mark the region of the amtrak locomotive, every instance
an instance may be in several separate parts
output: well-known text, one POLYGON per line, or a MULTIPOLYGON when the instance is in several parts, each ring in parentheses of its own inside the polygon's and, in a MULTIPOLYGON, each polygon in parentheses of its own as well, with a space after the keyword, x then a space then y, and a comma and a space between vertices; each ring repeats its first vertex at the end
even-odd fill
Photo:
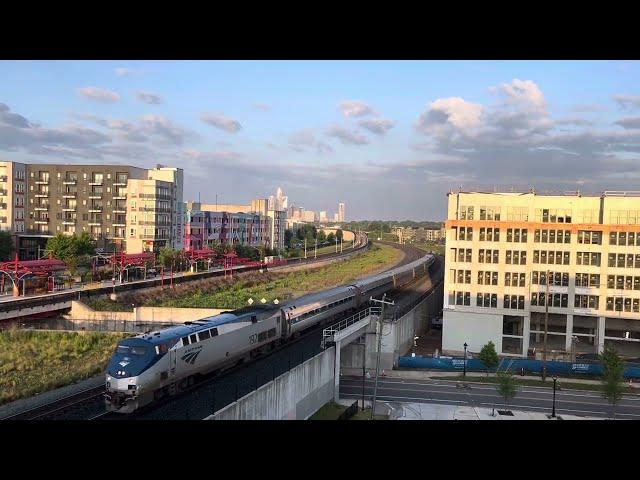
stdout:
POLYGON ((177 393, 189 387, 202 375, 213 374, 272 349, 310 327, 331 322, 350 315, 355 312, 370 299, 410 281, 434 262, 434 256, 429 254, 416 261, 355 283, 303 296, 280 305, 264 305, 256 307, 249 307, 122 340, 118 345, 108 365, 106 376, 106 404, 108 410, 129 413, 160 398, 177 393))

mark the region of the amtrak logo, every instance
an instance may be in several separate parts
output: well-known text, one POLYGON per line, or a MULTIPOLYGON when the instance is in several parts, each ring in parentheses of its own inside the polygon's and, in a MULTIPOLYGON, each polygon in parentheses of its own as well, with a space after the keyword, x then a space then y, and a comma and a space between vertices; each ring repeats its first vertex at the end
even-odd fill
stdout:
POLYGON ((188 353, 181 357, 182 360, 193 365, 195 363, 196 359, 201 352, 201 349, 197 351, 188 353))
POLYGON ((123 367, 125 367, 131 362, 125 361, 121 361, 120 363, 119 361, 119 365, 123 367))

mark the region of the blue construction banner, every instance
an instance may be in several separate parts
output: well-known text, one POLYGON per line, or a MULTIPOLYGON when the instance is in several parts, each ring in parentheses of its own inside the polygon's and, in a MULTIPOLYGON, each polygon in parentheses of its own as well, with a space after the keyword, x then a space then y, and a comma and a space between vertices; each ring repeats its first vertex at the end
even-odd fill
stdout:
MULTIPOLYGON (((461 358, 442 357, 438 358, 417 356, 413 357, 401 356, 398 362, 398 368, 412 368, 438 370, 447 370, 460 371, 464 369, 465 359, 461 358)), ((598 363, 547 361, 547 375, 572 375, 581 374, 589 376, 602 376, 602 365, 598 363)), ((502 359, 498 370, 508 369, 515 373, 519 373, 523 370, 527 373, 542 373, 542 361, 526 359, 502 359)), ((478 358, 466 359, 466 371, 487 371, 486 367, 478 358)), ((623 374, 624 378, 640 378, 640 365, 626 365, 623 374)))

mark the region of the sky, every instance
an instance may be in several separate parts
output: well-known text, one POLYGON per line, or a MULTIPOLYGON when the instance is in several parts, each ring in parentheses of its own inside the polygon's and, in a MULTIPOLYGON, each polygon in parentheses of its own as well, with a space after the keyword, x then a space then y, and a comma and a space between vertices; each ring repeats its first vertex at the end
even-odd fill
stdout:
POLYGON ((226 203, 247 203, 251 198, 265 198, 281 187, 291 203, 309 210, 337 212, 337 203, 346 202, 347 219, 442 220, 446 217, 446 192, 460 190, 519 190, 533 187, 539 192, 625 190, 640 190, 640 61, 139 61, 0 61, 0 159, 27 162, 82 164, 124 164, 149 168, 158 164, 181 167, 185 173, 185 200, 226 203))

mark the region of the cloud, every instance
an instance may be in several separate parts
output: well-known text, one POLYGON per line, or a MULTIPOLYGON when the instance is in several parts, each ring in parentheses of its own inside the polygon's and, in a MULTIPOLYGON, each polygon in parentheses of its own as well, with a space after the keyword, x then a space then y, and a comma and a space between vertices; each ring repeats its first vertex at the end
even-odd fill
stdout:
POLYGON ((483 108, 481 105, 468 102, 459 97, 446 98, 438 99, 430 104, 427 111, 421 115, 416 126, 425 133, 448 126, 461 130, 473 128, 480 125, 483 108))
POLYGON ((159 136, 171 144, 176 145, 182 145, 188 135, 187 131, 176 125, 163 115, 146 115, 141 118, 141 131, 150 135, 155 135, 159 136))
POLYGON ((340 126, 335 125, 328 128, 326 132, 326 136, 338 138, 343 144, 352 145, 364 145, 369 143, 369 140, 365 137, 355 132, 350 131, 340 126))
POLYGON ((235 133, 242 129, 241 124, 237 121, 231 118, 220 115, 204 114, 200 117, 202 121, 210 125, 223 130, 230 133, 235 133))
POLYGON ((566 125, 587 126, 594 125, 596 122, 581 118, 571 117, 569 118, 559 119, 555 121, 555 124, 560 125, 566 125))
POLYGON ((149 92, 144 92, 140 91, 142 92, 137 92, 136 96, 139 101, 149 104, 159 104, 163 103, 162 99, 159 95, 149 92))
POLYGON ((383 135, 394 126, 394 122, 392 121, 381 118, 373 118, 369 119, 364 119, 359 122, 359 125, 364 128, 375 134, 379 135, 383 135))
POLYGON ((103 103, 114 103, 120 101, 120 96, 118 93, 104 89, 96 87, 85 87, 78 90, 79 94, 83 96, 88 99, 103 103))
POLYGON ((125 68, 122 67, 114 69, 115 74, 119 77, 123 77, 131 75, 133 72, 133 70, 129 68, 125 68))
POLYGON ((316 137, 311 130, 301 130, 291 134, 289 138, 289 144, 290 148, 297 152, 303 152, 307 150, 307 148, 315 148, 317 154, 333 153, 333 148, 326 143, 317 141, 316 137))
POLYGON ((619 94, 614 96, 613 99, 618 105, 619 108, 625 110, 630 110, 640 108, 640 95, 619 94))
POLYGON ((339 104, 338 109, 346 117, 358 117, 368 115, 373 113, 372 108, 364 102, 360 101, 352 100, 347 100, 349 101, 344 101, 339 104))
POLYGON ((606 110, 603 106, 595 104, 579 104, 574 106, 569 110, 572 112, 579 113, 583 113, 600 112, 606 110))
POLYGON ((28 120, 24 117, 15 113, 11 113, 9 107, 5 103, 0 103, 0 124, 4 124, 9 126, 13 126, 19 128, 29 128, 31 125, 28 120))
POLYGON ((640 129, 640 117, 633 117, 629 118, 624 118, 615 122, 615 124, 619 125, 626 129, 640 129))

